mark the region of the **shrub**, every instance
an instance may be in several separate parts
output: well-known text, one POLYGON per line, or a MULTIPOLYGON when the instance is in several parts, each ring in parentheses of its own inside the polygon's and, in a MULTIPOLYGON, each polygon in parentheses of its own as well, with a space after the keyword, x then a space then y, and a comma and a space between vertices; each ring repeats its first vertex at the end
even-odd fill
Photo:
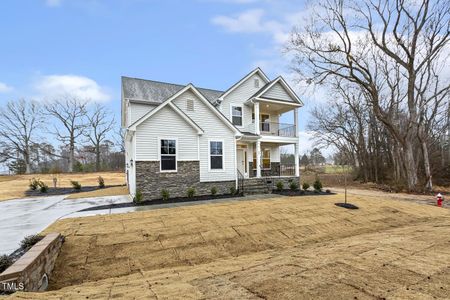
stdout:
POLYGON ((81 190, 81 184, 77 181, 70 181, 71 184, 74 190, 78 191, 81 190))
POLYGON ((230 193, 231 195, 235 195, 237 191, 235 187, 233 186, 231 187, 230 188, 230 193))
POLYGON ((105 184, 104 180, 102 176, 98 176, 97 180, 98 182, 98 187, 101 188, 105 188, 105 184))
POLYGON ((41 180, 39 184, 40 188, 40 192, 43 193, 47 193, 48 189, 48 186, 43 182, 41 180))
POLYGON ((216 187, 212 187, 211 189, 211 193, 213 196, 217 194, 217 188, 216 187))
POLYGON ((40 180, 35 178, 33 178, 29 180, 29 183, 30 181, 29 186, 31 190, 36 190, 38 188, 40 180))
POLYGON ((12 265, 13 261, 10 256, 6 255, 1 255, 0 258, 0 273, 1 273, 5 270, 10 266, 12 265))
POLYGON ((305 191, 309 189, 310 185, 309 183, 305 182, 304 182, 302 186, 303 190, 305 190, 305 191))
POLYGON ((276 187, 278 191, 282 191, 284 187, 284 183, 282 181, 278 181, 276 185, 276 187))
POLYGON ((133 202, 138 203, 140 203, 143 199, 143 195, 141 191, 139 190, 137 190, 133 199, 133 202))
POLYGON ((318 179, 317 178, 313 185, 314 189, 317 191, 321 191, 322 187, 322 185, 321 181, 318 179))
POLYGON ((169 191, 165 189, 162 189, 161 192, 161 196, 164 201, 167 201, 169 199, 170 195, 169 191))
POLYGON ((194 197, 195 193, 196 193, 195 188, 191 187, 189 188, 188 188, 187 192, 187 196, 190 198, 194 197))
POLYGON ((44 236, 36 234, 37 235, 31 235, 24 237, 20 243, 20 248, 24 250, 28 250, 29 249, 38 242, 44 238, 44 236))
POLYGON ((294 191, 298 189, 298 185, 297 183, 293 181, 293 182, 290 183, 290 186, 289 186, 292 191, 294 191))

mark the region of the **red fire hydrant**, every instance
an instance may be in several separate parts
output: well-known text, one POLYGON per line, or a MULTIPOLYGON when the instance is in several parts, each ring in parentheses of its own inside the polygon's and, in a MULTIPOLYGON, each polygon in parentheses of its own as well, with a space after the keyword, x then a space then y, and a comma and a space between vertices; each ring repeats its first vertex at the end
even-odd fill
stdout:
POLYGON ((442 207, 443 198, 441 194, 440 193, 436 196, 437 200, 437 205, 438 207, 442 207))

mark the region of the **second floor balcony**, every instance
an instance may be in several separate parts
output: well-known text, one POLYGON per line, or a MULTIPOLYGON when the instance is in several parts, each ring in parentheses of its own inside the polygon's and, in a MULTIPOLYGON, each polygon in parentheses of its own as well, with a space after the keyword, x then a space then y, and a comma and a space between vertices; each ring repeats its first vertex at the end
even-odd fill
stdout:
MULTIPOLYGON (((268 122, 259 122, 259 130, 261 135, 267 135, 285 137, 296 137, 296 126, 293 124, 284 123, 268 122)), ((250 126, 252 127, 256 127, 254 121, 250 126)))

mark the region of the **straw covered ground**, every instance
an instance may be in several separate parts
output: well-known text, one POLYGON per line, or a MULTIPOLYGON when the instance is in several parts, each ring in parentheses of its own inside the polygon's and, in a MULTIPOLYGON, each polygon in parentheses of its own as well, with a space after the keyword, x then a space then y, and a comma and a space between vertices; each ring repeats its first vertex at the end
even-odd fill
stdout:
POLYGON ((386 197, 350 196, 351 203, 361 206, 359 210, 348 210, 337 207, 333 203, 343 200, 341 195, 334 196, 284 197, 261 200, 198 205, 113 215, 61 220, 46 229, 46 233, 57 231, 67 236, 51 278, 50 291, 42 293, 16 293, 10 297, 41 299, 121 299, 204 299, 209 298, 242 299, 417 299, 448 298, 450 294, 450 210, 404 201, 390 200, 386 197))

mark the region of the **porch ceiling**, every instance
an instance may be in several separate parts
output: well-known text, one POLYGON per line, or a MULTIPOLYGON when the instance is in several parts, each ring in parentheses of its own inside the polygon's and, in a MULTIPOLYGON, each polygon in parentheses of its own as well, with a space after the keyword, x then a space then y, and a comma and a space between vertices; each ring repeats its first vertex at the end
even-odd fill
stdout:
POLYGON ((260 103, 260 113, 277 114, 282 114, 293 110, 297 107, 282 102, 278 102, 266 101, 261 100, 260 103))

